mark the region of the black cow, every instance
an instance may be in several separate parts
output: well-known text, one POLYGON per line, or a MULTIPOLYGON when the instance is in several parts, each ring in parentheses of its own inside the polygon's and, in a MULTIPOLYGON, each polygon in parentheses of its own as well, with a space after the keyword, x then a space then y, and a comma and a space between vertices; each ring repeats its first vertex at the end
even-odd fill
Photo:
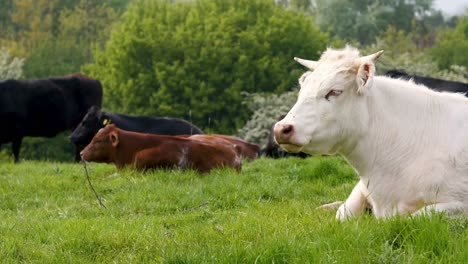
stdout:
POLYGON ((443 91, 460 93, 464 93, 468 92, 468 84, 462 83, 463 82, 448 81, 440 79, 428 77, 413 75, 408 74, 403 70, 397 69, 387 71, 384 75, 388 76, 392 78, 397 78, 407 80, 413 80, 415 83, 424 85, 431 89, 439 91, 443 91))
MULTIPOLYGON (((305 158, 309 156, 308 154, 302 152, 298 153, 289 153, 282 149, 276 142, 274 138, 274 132, 273 134, 274 125, 274 123, 271 127, 270 132, 268 137, 268 141, 266 145, 262 150, 261 148, 261 156, 264 156, 274 158, 279 158, 291 156, 305 158)), ((278 121, 282 120, 285 116, 286 115, 282 115, 276 120, 278 121)))
POLYGON ((162 117, 134 116, 101 111, 100 107, 91 107, 88 111, 83 119, 73 132, 70 137, 71 142, 75 145, 77 149, 81 150, 89 144, 97 131, 110 123, 114 124, 119 128, 128 131, 164 135, 186 135, 203 134, 202 130, 190 123, 182 119, 162 117))
POLYGON ((96 105, 101 105, 102 99, 102 87, 100 82, 78 73, 66 76, 46 79, 30 80, 6 80, 0 82, 0 121, 2 124, 2 129, 0 129, 0 144, 12 142, 12 148, 15 162, 19 162, 19 156, 20 148, 23 137, 29 136, 36 137, 53 137, 63 131, 74 129, 79 123, 90 107, 96 105))

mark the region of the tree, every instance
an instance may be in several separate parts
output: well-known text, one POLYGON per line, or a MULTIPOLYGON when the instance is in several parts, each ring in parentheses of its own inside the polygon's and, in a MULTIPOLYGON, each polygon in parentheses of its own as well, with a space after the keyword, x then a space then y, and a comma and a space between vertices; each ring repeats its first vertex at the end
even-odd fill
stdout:
MULTIPOLYGON (((384 55, 382 55, 377 66, 377 70, 379 74, 384 74, 387 70, 402 69, 411 74, 462 82, 467 82, 468 78, 468 73, 465 66, 455 65, 451 65, 447 68, 439 68, 437 61, 431 56, 432 48, 421 48, 414 40, 414 33, 408 34, 402 31, 397 31, 394 27, 390 27, 387 31, 378 38, 374 44, 361 48, 361 54, 370 54, 380 50, 385 50, 384 55)), ((457 45, 450 45, 451 48, 457 45)))
POLYGON ((439 31, 434 48, 433 46, 431 50, 431 54, 438 64, 441 69, 450 69, 451 65, 456 65, 463 66, 468 69, 468 58, 467 54, 468 46, 468 17, 460 17, 457 22, 455 29, 446 29, 439 31))
POLYGON ((129 2, 133 1, 131 0, 106 0, 105 3, 111 7, 120 14, 121 13, 125 10, 129 2))
MULTIPOLYGON (((83 44, 87 46, 89 50, 92 44, 96 44, 103 46, 108 37, 114 22, 118 19, 118 14, 116 10, 104 3, 92 0, 80 0, 78 4, 72 9, 66 8, 61 11, 59 18, 60 30, 57 35, 60 38, 69 40, 75 43, 83 44)), ((89 54, 88 57, 91 58, 91 52, 88 50, 89 54)))
POLYGON ((25 77, 29 79, 42 78, 47 78, 53 76, 61 76, 75 72, 79 72, 82 65, 91 61, 87 56, 87 52, 91 47, 81 43, 77 43, 67 39, 59 38, 48 38, 50 39, 43 40, 31 53, 25 66, 25 77))
POLYGON ((54 75, 59 75, 79 71, 82 64, 90 62, 92 58, 91 48, 95 44, 103 45, 108 38, 110 29, 113 23, 118 17, 118 13, 106 3, 122 8, 130 0, 109 0, 103 1, 81 0, 8 0, 5 7, 0 8, 1 11, 11 14, 6 18, 0 19, 7 27, 4 31, 9 33, 6 38, 1 39, 1 44, 8 47, 13 54, 28 58, 25 68, 25 78, 32 78, 48 77, 54 75))
POLYGON ((284 8, 288 8, 305 11, 312 11, 312 10, 314 7, 314 1, 308 0, 275 0, 276 3, 284 7, 284 8))
POLYGON ((243 106, 241 92, 284 92, 294 85, 301 72, 292 59, 295 55, 314 59, 318 59, 318 52, 325 48, 327 36, 313 25, 312 19, 299 12, 285 10, 270 0, 244 0, 156 1, 138 0, 129 6, 129 10, 124 14, 122 22, 111 34, 111 38, 104 49, 97 49, 95 53, 95 63, 86 66, 85 70, 91 75, 101 80, 105 90, 104 106, 118 112, 146 115, 171 116, 185 118, 206 129, 220 133, 231 133, 244 124, 250 114, 250 110, 243 106))
POLYGON ((80 0, 80 2, 71 9, 65 8, 60 11, 58 22, 60 26, 59 30, 55 36, 44 39, 32 50, 25 68, 25 74, 27 78, 43 78, 51 76, 58 76, 80 71, 81 66, 92 61, 92 47, 95 45, 103 46, 109 35, 110 30, 114 22, 118 17, 117 13, 110 7, 92 0, 80 0))
POLYGON ((19 35, 17 36, 21 41, 20 46, 22 49, 20 54, 27 55, 29 51, 37 47, 42 40, 52 37, 53 14, 53 10, 57 0, 15 0, 14 4, 15 6, 14 11, 11 16, 12 22, 15 23, 15 32, 19 35))
POLYGON ((429 76, 438 71, 437 64, 433 62, 430 56, 423 50, 419 49, 414 40, 413 34, 407 34, 402 30, 398 30, 391 25, 384 33, 377 37, 375 43, 365 47, 361 48, 361 54, 372 54, 379 50, 384 50, 384 53, 379 60, 377 67, 378 74, 382 74, 389 70, 398 69, 403 69, 408 72, 419 75, 429 76))
POLYGON ((428 16, 432 16, 434 11, 432 8, 432 0, 416 0, 412 1, 404 0, 381 0, 377 1, 371 0, 317 0, 317 7, 316 11, 318 24, 319 23, 321 28, 329 32, 333 36, 350 41, 357 41, 361 44, 367 45, 374 42, 376 37, 386 30, 388 26, 392 26, 399 30, 406 32, 410 32, 413 27, 413 23, 423 20, 428 16))
POLYGON ((0 37, 1 35, 3 39, 6 36, 12 37, 9 35, 12 33, 12 29, 11 25, 12 25, 9 15, 13 8, 13 0, 3 0, 1 5, 0 8, 0 37))

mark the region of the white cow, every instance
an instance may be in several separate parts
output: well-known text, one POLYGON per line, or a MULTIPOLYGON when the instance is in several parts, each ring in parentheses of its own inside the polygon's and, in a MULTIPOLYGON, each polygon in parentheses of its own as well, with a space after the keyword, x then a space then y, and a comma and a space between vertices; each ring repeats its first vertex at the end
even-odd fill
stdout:
POLYGON ((287 151, 314 154, 328 154, 339 153, 355 168, 360 176, 360 180, 344 203, 339 207, 336 217, 341 220, 360 215, 366 206, 370 206, 376 217, 384 218, 396 215, 419 214, 442 211, 451 214, 468 212, 468 99, 459 94, 444 93, 436 92, 412 82, 375 75, 375 63, 383 51, 368 56, 360 57, 358 50, 348 46, 341 50, 327 49, 318 62, 295 58, 298 62, 311 69, 299 78, 301 89, 296 103, 283 120, 276 123, 274 131, 277 143, 287 151))

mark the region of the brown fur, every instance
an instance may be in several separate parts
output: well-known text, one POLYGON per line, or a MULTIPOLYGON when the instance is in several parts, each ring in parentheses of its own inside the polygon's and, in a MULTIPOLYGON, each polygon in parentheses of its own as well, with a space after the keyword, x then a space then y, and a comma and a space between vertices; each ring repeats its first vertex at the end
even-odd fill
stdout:
POLYGON ((260 152, 260 148, 257 144, 253 144, 245 141, 239 138, 233 136, 218 134, 201 134, 197 135, 193 135, 188 138, 196 140, 213 142, 225 144, 235 145, 239 155, 243 158, 247 158, 249 160, 253 160, 258 158, 260 152))

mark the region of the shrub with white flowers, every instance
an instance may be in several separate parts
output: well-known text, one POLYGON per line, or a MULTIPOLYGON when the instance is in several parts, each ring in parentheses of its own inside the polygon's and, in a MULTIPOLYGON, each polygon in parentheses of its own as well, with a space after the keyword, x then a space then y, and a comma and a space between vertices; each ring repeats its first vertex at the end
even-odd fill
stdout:
POLYGON ((0 79, 18 79, 22 77, 23 77, 23 68, 25 60, 24 58, 20 58, 12 57, 12 56, 9 51, 5 48, 1 48, 0 51, 0 79))

